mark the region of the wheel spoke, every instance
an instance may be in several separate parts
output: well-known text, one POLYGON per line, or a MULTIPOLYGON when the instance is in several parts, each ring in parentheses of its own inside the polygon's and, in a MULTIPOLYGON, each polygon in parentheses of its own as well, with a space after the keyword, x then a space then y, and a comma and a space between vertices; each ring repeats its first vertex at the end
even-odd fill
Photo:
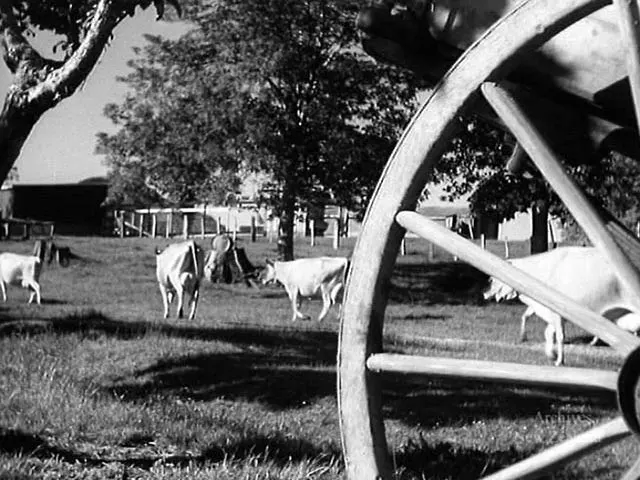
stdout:
POLYGON ((625 474, 622 478, 621 480, 637 480, 640 476, 640 459, 639 457, 636 461, 625 474))
POLYGON ((617 372, 595 369, 563 367, 555 367, 514 363, 485 361, 384 353, 370 356, 367 361, 367 366, 371 371, 382 372, 391 372, 407 374, 423 374, 443 378, 461 378, 485 381, 513 383, 532 386, 574 388, 582 390, 587 389, 602 389, 615 392, 617 385, 617 372))
POLYGON ((640 8, 637 0, 614 0, 613 2, 618 10, 620 27, 627 54, 627 69, 634 106, 635 114, 638 125, 640 128, 640 31, 637 26, 640 22, 640 8))
POLYGON ((640 310, 640 300, 636 297, 640 289, 640 274, 609 233, 600 214, 566 172, 552 150, 536 128, 508 91, 496 84, 487 82, 482 85, 482 92, 487 100, 502 119, 560 197, 594 244, 614 268, 621 282, 630 292, 634 292, 633 299, 636 307, 640 310))
POLYGON ((484 478, 484 480, 520 480, 538 478, 542 475, 553 471, 559 467, 630 435, 629 431, 623 419, 619 417, 609 422, 589 430, 566 441, 560 443, 494 474, 484 478))
POLYGON ((406 229, 434 243, 479 269, 493 276, 560 314, 560 315, 600 338, 625 356, 632 352, 640 343, 640 339, 628 332, 623 330, 601 316, 580 305, 566 296, 550 288, 539 280, 525 273, 503 260, 472 243, 457 234, 414 212, 404 211, 397 214, 396 219, 399 224, 406 229))

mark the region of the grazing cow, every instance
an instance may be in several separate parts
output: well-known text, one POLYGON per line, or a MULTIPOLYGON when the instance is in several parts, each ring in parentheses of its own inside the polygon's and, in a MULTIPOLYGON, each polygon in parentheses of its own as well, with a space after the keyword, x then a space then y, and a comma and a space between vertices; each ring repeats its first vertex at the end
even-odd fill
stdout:
POLYGON ((25 255, 5 252, 0 254, 0 288, 2 292, 3 302, 7 302, 7 295, 6 288, 7 284, 20 286, 32 290, 28 302, 32 304, 34 297, 39 305, 41 302, 41 291, 39 281, 42 265, 42 261, 38 256, 32 255, 25 255))
POLYGON ((267 259, 265 269, 260 273, 259 278, 262 283, 278 282, 283 285, 291 301, 293 312, 292 321, 306 317, 299 310, 299 303, 300 297, 310 297, 316 295, 320 290, 323 301, 323 308, 318 317, 318 321, 322 321, 335 301, 340 289, 344 286, 348 265, 348 259, 341 257, 317 257, 286 261, 272 261, 267 259))
MULTIPOLYGON (((640 317, 635 313, 638 309, 636 300, 619 281, 612 267, 597 249, 590 247, 564 247, 526 257, 510 260, 511 264, 534 277, 580 304, 599 314, 616 321, 618 326, 635 333, 640 329, 640 317)), ((545 330, 545 350, 550 359, 554 357, 554 339, 557 347, 556 365, 561 365, 564 361, 564 320, 560 315, 529 297, 521 294, 495 278, 491 278, 489 287, 484 294, 485 299, 493 298, 497 301, 519 298, 527 307, 521 318, 521 341, 526 339, 526 320, 534 314, 549 323, 545 330)), ((591 344, 595 344, 598 340, 595 336, 591 344)))
POLYGON ((169 306, 175 294, 178 298, 177 313, 178 318, 183 318, 183 307, 186 295, 188 295, 191 307, 189 317, 190 321, 195 318, 201 281, 204 276, 211 280, 219 265, 226 260, 226 254, 231 245, 226 243, 224 248, 211 250, 208 254, 192 240, 167 246, 163 251, 156 250, 156 275, 161 293, 164 307, 164 318, 168 318, 169 306))

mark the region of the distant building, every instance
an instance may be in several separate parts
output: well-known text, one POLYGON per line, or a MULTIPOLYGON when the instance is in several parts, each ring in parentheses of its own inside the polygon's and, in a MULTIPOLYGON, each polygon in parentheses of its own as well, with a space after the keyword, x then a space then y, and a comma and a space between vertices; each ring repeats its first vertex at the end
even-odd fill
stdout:
POLYGON ((13 218, 26 220, 49 221, 55 223, 55 232, 61 234, 100 234, 104 233, 106 213, 103 203, 107 195, 108 185, 106 179, 98 178, 93 178, 83 182, 72 184, 15 184, 0 190, 0 214, 3 219, 13 218))

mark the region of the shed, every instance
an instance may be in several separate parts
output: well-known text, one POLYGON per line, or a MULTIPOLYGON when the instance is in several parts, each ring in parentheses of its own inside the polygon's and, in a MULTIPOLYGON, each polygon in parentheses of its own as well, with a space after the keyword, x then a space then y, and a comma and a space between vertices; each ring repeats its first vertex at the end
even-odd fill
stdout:
POLYGON ((7 188, 0 190, 0 214, 3 219, 15 218, 20 219, 54 222, 57 233, 74 235, 85 234, 98 234, 103 233, 106 209, 102 206, 107 194, 108 183, 98 181, 64 184, 15 184, 7 188))

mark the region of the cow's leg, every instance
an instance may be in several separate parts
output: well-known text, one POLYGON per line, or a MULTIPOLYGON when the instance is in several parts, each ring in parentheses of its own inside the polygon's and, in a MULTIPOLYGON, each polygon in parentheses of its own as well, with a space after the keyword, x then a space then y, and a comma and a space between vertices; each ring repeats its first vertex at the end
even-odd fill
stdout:
POLYGON ((318 321, 322 321, 326 316, 332 303, 331 297, 331 293, 326 287, 322 286, 321 288, 323 304, 323 307, 318 317, 318 321))
POLYGON ((552 359, 556 358, 554 353, 555 333, 555 327, 550 321, 546 327, 544 332, 545 340, 545 353, 548 358, 552 359))
POLYGON ((36 298, 37 304, 41 305, 40 285, 36 282, 34 281, 29 283, 29 288, 31 291, 30 297, 28 302, 29 304, 33 302, 34 297, 36 298))
POLYGON ((292 304, 292 308, 293 312, 292 321, 295 321, 299 318, 304 319, 305 315, 301 313, 299 309, 300 303, 300 298, 299 293, 297 288, 293 288, 290 293, 290 296, 292 304))
POLYGON ((589 345, 591 346, 595 346, 597 345, 599 341, 599 337, 598 336, 594 336, 592 340, 590 341, 589 345))
POLYGON ((2 293, 3 301, 5 302, 7 301, 6 284, 4 281, 0 280, 0 286, 2 293))
POLYGON ((177 318, 182 319, 183 317, 183 309, 185 297, 185 290, 182 286, 178 286, 176 289, 176 295, 178 300, 177 309, 177 318))
POLYGON ((530 306, 529 305, 521 317, 520 339, 521 343, 526 341, 526 327, 527 319, 533 315, 535 313, 534 309, 530 306))
POLYGON ((564 319, 559 316, 557 320, 556 331, 555 337, 556 335, 557 351, 557 356, 555 364, 557 366, 563 365, 564 361, 564 343, 565 339, 564 326, 564 319))
POLYGON ((189 320, 193 320, 195 317, 197 306, 199 295, 199 288, 196 287, 193 292, 191 299, 191 308, 189 316, 189 320))
POLYGON ((159 282, 159 286, 163 303, 164 313, 163 311, 163 316, 165 319, 168 318, 169 310, 169 302, 170 304, 172 298, 168 296, 173 294, 172 293, 168 291, 166 286, 159 282))

